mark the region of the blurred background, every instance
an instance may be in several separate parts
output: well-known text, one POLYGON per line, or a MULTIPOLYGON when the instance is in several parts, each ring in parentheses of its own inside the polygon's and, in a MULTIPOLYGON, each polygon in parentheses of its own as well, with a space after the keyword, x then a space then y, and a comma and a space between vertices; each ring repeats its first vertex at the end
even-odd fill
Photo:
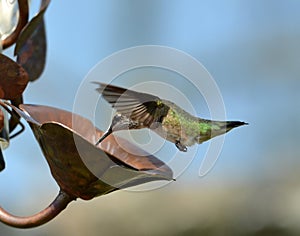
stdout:
MULTIPOLYGON (((225 105, 228 119, 237 119, 249 122, 249 126, 232 131, 226 137, 222 152, 214 168, 204 177, 198 177, 200 164, 208 144, 200 145, 201 150, 191 164, 177 180, 160 189, 143 192, 120 191, 88 201, 78 200, 70 204, 67 209, 46 225, 34 229, 20 230, 0 224, 0 235, 160 235, 300 235, 300 229, 300 144, 300 105, 300 70, 300 2, 292 0, 262 1, 258 0, 244 1, 231 0, 221 1, 109 0, 91 0, 84 3, 80 1, 52 1, 46 13, 46 26, 48 42, 48 51, 46 68, 41 78, 28 86, 24 96, 25 102, 53 106, 71 111, 77 90, 83 78, 96 63, 119 50, 139 45, 151 44, 169 46, 186 52, 202 63, 212 75, 221 90, 225 105)), ((31 215, 46 207, 56 196, 58 188, 49 171, 47 164, 31 132, 28 128, 25 133, 12 140, 9 148, 5 151, 6 169, 0 173, 0 205, 15 215, 31 215)), ((38 8, 39 1, 32 0, 33 13, 38 8)), ((200 112, 199 116, 207 115, 200 112)))

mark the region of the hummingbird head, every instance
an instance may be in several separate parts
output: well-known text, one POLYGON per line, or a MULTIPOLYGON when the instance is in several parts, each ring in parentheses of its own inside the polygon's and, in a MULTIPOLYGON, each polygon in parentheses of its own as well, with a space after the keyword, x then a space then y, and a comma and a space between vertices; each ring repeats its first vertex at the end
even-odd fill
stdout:
POLYGON ((135 127, 136 123, 126 116, 122 115, 118 113, 114 116, 112 121, 111 126, 112 131, 117 131, 122 130, 133 129, 135 127))

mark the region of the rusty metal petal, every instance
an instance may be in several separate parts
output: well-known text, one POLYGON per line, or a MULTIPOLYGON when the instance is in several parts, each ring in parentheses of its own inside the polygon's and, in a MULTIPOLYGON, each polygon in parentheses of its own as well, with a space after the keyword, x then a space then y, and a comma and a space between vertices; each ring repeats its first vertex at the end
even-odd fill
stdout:
POLYGON ((10 46, 14 44, 18 38, 19 35, 25 25, 27 24, 28 20, 29 13, 28 12, 28 0, 18 0, 17 4, 19 8, 19 19, 16 27, 15 28, 4 40, 0 41, 0 44, 2 44, 2 48, 5 49, 10 46))
POLYGON ((6 56, 2 54, 0 54, 0 98, 9 99, 13 99, 20 96, 23 92, 27 85, 28 81, 28 75, 26 71, 19 65, 15 62, 6 56))
POLYGON ((24 28, 20 35, 16 44, 15 51, 15 55, 17 55, 17 62, 25 68, 29 75, 29 80, 33 81, 39 78, 44 69, 46 57, 46 35, 44 21, 44 14, 50 2, 49 0, 43 0, 41 6, 39 13, 34 17, 31 20, 24 28))
MULTIPOLYGON (((25 119, 30 125, 41 147, 49 165, 53 176, 62 190, 72 196, 88 200, 96 196, 102 195, 121 188, 135 185, 155 180, 172 180, 172 173, 171 169, 158 159, 150 154, 146 155, 136 155, 128 153, 120 147, 116 141, 112 136, 106 139, 101 148, 94 146, 94 127, 90 121, 82 117, 63 110, 45 106, 29 105, 20 105, 21 110, 14 108, 17 113, 25 119), (74 120, 81 124, 79 127, 72 127, 74 120)), ((102 135, 101 131, 97 130, 97 135, 96 139, 102 135)), ((138 148, 128 143, 131 148, 138 148)))
MULTIPOLYGON (((1 148, 0 146, 0 173, 5 167, 5 163, 1 148)), ((2 110, 0 108, 0 134, 1 132, 4 127, 4 115, 2 110)))
POLYGON ((2 110, 0 108, 0 131, 3 129, 4 125, 4 114, 2 110))
POLYGON ((5 163, 2 151, 0 148, 0 173, 5 167, 5 163))

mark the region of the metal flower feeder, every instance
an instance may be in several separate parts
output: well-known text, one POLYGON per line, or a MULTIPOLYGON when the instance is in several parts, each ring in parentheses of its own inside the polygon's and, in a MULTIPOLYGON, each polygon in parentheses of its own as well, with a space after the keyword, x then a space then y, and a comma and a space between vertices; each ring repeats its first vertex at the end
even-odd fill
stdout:
POLYGON ((119 189, 137 185, 148 182, 158 180, 173 180, 173 174, 171 169, 164 163, 152 155, 144 152, 128 142, 124 141, 127 148, 135 151, 130 153, 121 148, 113 136, 108 137, 99 147, 94 146, 95 141, 102 135, 102 131, 95 129, 91 121, 70 112, 47 106, 31 105, 20 104, 20 109, 9 104, 0 103, 8 110, 8 106, 20 116, 28 122, 41 148, 49 166, 53 177, 60 187, 59 193, 55 200, 47 207, 42 211, 32 216, 26 217, 20 217, 12 215, 0 207, 0 221, 8 225, 21 228, 27 228, 41 225, 49 221, 59 214, 70 202, 78 198, 89 200, 95 197, 110 193, 119 189), (135 155, 136 151, 142 155, 135 155))

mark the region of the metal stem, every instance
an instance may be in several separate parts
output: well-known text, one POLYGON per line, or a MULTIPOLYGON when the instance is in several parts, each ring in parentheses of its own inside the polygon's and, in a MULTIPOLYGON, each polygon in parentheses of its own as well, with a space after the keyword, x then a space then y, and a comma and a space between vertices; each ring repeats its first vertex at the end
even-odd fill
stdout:
POLYGON ((46 208, 40 212, 32 216, 27 217, 23 217, 15 216, 9 213, 2 208, 0 206, 0 221, 7 225, 19 228, 27 228, 36 227, 46 223, 54 218, 61 212, 62 212, 71 201, 75 200, 75 198, 66 193, 62 191, 60 191, 58 195, 52 203, 46 208))

